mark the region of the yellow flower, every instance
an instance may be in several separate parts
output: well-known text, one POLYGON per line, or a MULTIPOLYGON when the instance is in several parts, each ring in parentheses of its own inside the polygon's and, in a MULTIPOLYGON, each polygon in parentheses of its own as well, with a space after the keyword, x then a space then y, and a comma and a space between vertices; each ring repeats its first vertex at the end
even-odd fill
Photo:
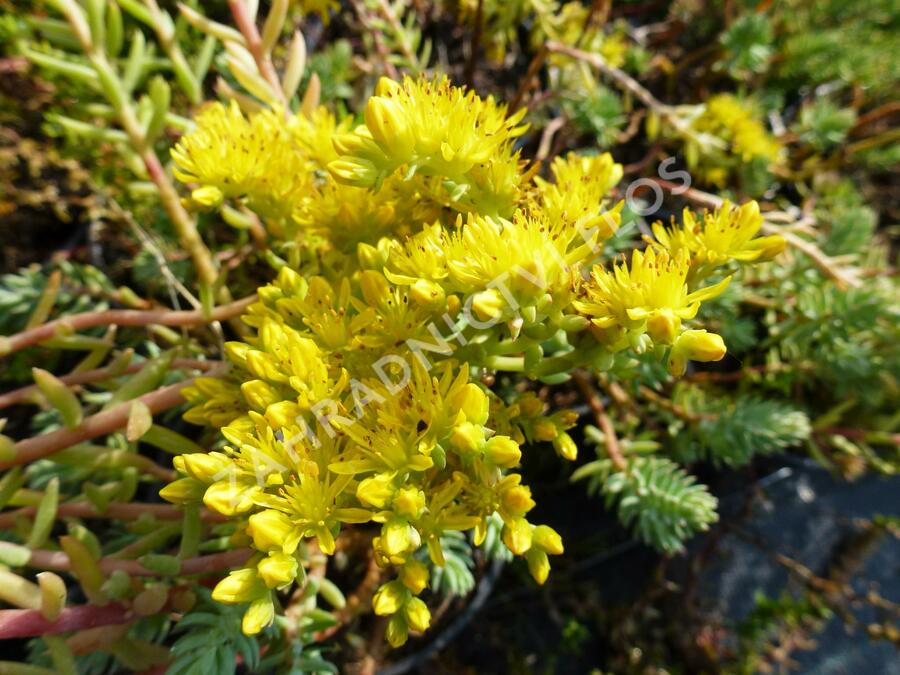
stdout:
POLYGON ((621 262, 610 271, 598 266, 594 267, 591 279, 584 290, 586 299, 575 302, 575 307, 592 318, 592 322, 599 330, 600 338, 609 342, 612 348, 620 349, 629 345, 623 340, 626 330, 638 335, 645 333, 655 342, 670 345, 681 331, 681 320, 694 318, 702 301, 715 297, 722 292, 730 281, 730 277, 712 286, 689 292, 686 281, 690 266, 687 251, 679 251, 674 257, 663 251, 657 252, 649 248, 646 252, 633 251, 630 267, 621 262))
MULTIPOLYGON (((383 77, 366 106, 365 124, 349 135, 339 136, 335 142, 343 157, 329 165, 332 174, 341 182, 362 187, 379 187, 386 177, 403 168, 407 177, 417 173, 443 178, 453 202, 459 201, 468 190, 491 188, 496 195, 505 191, 505 185, 490 185, 491 174, 476 175, 478 169, 494 164, 519 165, 511 142, 527 128, 519 124, 525 113, 524 109, 508 117, 506 107, 498 104, 490 97, 483 99, 473 92, 452 86, 446 78, 430 80, 406 78, 401 85, 383 77)), ((504 180, 516 182, 519 172, 515 171, 504 180)))
POLYGON ((417 176, 405 181, 401 175, 392 175, 385 179, 377 194, 368 189, 337 182, 329 176, 325 183, 317 187, 294 214, 295 220, 304 231, 321 236, 343 253, 353 253, 359 243, 375 244, 383 237, 401 238, 418 230, 424 223, 433 221, 440 215, 442 187, 433 179, 417 176))
POLYGON ((268 109, 245 118, 235 100, 227 107, 217 102, 207 106, 196 118, 197 128, 182 137, 171 153, 176 165, 175 176, 183 182, 200 184, 191 194, 196 202, 207 207, 217 206, 225 199, 246 199, 248 206, 264 217, 279 219, 288 218, 308 191, 309 185, 306 161, 287 129, 282 114, 268 109))
POLYGON ((773 164, 779 162, 782 148, 779 143, 766 129, 756 116, 753 106, 750 102, 741 100, 730 94, 720 94, 710 98, 706 103, 704 111, 694 124, 696 130, 712 134, 730 143, 732 153, 746 164, 760 157, 773 164))
POLYGON ((257 498, 257 502, 266 507, 281 511, 299 528, 303 537, 316 537, 321 550, 328 555, 334 554, 335 546, 335 534, 340 528, 340 523, 359 523, 368 522, 372 516, 371 512, 365 509, 342 505, 347 499, 346 489, 352 480, 352 476, 340 476, 323 478, 310 472, 299 473, 294 480, 283 487, 280 495, 262 495, 257 498))
POLYGON ((667 250, 673 256, 683 249, 691 255, 693 265, 720 266, 731 260, 746 262, 769 260, 785 248, 785 240, 778 235, 756 237, 763 223, 757 201, 750 201, 739 207, 733 205, 726 200, 714 213, 704 212, 701 223, 689 209, 684 209, 682 226, 669 230, 660 223, 653 224, 653 234, 660 247, 667 250))
MULTIPOLYGON (((528 323, 541 323, 546 316, 563 311, 566 306, 581 264, 595 255, 601 228, 593 226, 591 219, 549 221, 547 214, 529 215, 524 210, 517 210, 511 220, 486 218, 470 214, 466 222, 459 216, 455 232, 434 224, 404 243, 390 248, 385 275, 392 283, 411 286, 422 279, 440 285, 446 298, 456 293, 468 297, 466 309, 472 311, 477 320, 488 321, 516 315, 529 316, 528 323), (535 307, 534 313, 526 314, 522 308, 535 307)), ((601 217, 613 231, 619 222, 621 204, 603 213, 601 217)))
POLYGON ((552 183, 537 177, 533 180, 540 191, 540 206, 549 223, 568 223, 570 227, 577 227, 583 232, 588 232, 596 228, 600 231, 596 238, 601 242, 612 236, 618 228, 620 218, 617 210, 607 211, 603 209, 609 190, 621 180, 623 173, 622 166, 614 162, 609 152, 593 156, 584 156, 570 152, 565 158, 556 157, 550 166, 555 179, 552 183))
POLYGON ((286 122, 286 128, 302 151, 303 155, 314 164, 316 169, 324 171, 329 163, 339 158, 332 141, 335 135, 348 133, 352 127, 353 121, 352 116, 346 116, 339 121, 327 108, 320 106, 313 111, 309 117, 301 114, 290 116, 286 122))

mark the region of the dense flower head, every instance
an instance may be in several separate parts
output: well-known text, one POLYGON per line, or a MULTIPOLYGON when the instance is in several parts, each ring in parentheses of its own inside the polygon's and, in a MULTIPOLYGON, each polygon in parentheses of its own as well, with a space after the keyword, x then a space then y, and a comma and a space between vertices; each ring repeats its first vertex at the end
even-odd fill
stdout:
POLYGON ((742 162, 747 163, 759 158, 771 164, 777 163, 781 153, 781 147, 777 140, 770 134, 754 113, 753 107, 749 102, 741 100, 730 94, 720 94, 710 98, 706 103, 704 110, 694 125, 698 131, 709 133, 726 141, 729 145, 731 153, 739 158, 742 162))
POLYGON ((682 226, 668 230, 660 223, 655 223, 652 228, 654 237, 659 246, 674 255, 683 249, 688 253, 695 265, 719 266, 733 260, 744 262, 769 260, 782 251, 785 245, 784 239, 778 235, 756 237, 763 223, 758 204, 753 200, 741 206, 732 205, 728 200, 712 213, 706 212, 699 218, 689 209, 684 209, 682 226))
POLYGON ((351 132, 350 117, 338 118, 322 108, 300 116, 271 111, 244 115, 235 104, 208 107, 174 153, 180 179, 197 185, 192 198, 214 205, 233 198, 257 213, 292 254, 244 314, 250 336, 224 345, 232 369, 220 378, 199 378, 183 393, 192 406, 184 418, 219 428, 226 443, 220 451, 180 455, 174 462, 180 476, 160 493, 174 503, 201 503, 235 523, 233 539, 255 550, 247 564, 221 581, 212 596, 224 603, 247 603, 244 632, 257 632, 274 619, 276 593, 302 581, 312 553, 335 554, 347 529, 365 524, 371 531, 372 559, 390 575, 373 597, 374 613, 388 618, 387 638, 394 646, 428 627, 431 615, 423 599, 431 566, 445 565, 442 538, 449 532, 470 532, 474 544, 485 542, 491 522, 502 522, 499 538, 512 553, 523 558, 537 583, 547 580, 550 557, 564 551, 559 534, 532 521, 533 496, 518 470, 526 445, 543 445, 567 461, 575 460, 579 449, 569 432, 579 417, 571 410, 552 410, 532 390, 501 397, 488 387, 498 370, 549 383, 563 382, 575 368, 610 369, 617 351, 654 351, 667 358, 670 372, 681 375, 690 360, 717 360, 725 354, 723 338, 693 325, 700 303, 722 293, 730 278, 702 285, 718 265, 768 258, 779 248, 775 238, 754 238, 760 227, 758 207, 725 207, 699 222, 689 213, 679 228, 654 227, 656 241, 611 266, 601 262, 604 245, 619 229, 623 203, 612 204, 608 195, 624 172, 609 154, 569 154, 551 161, 547 179, 525 170, 512 144, 524 130, 522 115, 441 79, 407 79, 400 83, 382 80, 366 108, 364 125, 351 132))
POLYGON ((288 131, 282 115, 278 111, 267 110, 245 116, 233 100, 228 106, 218 103, 209 104, 196 117, 197 128, 183 137, 172 151, 176 178, 196 185, 191 192, 192 201, 204 206, 218 206, 225 199, 243 199, 251 209, 267 217, 284 218, 290 216, 308 190, 308 173, 304 156, 288 131))
POLYGON ((629 266, 624 262, 615 265, 611 271, 596 266, 586 286, 586 300, 576 301, 576 307, 589 316, 599 338, 616 350, 631 346, 641 350, 647 346, 647 338, 654 343, 671 345, 680 333, 683 320, 694 318, 702 301, 714 297, 722 292, 730 280, 730 276, 715 285, 688 292, 687 278, 690 268, 690 259, 684 250, 673 256, 665 252, 656 252, 651 248, 645 251, 634 250, 629 266))
MULTIPOLYGON (((525 307, 541 306, 542 316, 566 303, 580 269, 594 254, 598 247, 599 229, 593 226, 593 217, 569 223, 564 219, 552 220, 541 212, 532 217, 523 211, 516 211, 511 220, 486 218, 470 214, 466 222, 460 217, 455 228, 451 230, 437 226, 428 228, 395 248, 388 260, 386 275, 395 283, 414 286, 424 281, 433 284, 443 296, 456 293, 470 300, 479 319, 508 318, 525 307), (551 299, 550 304, 544 300, 548 295, 551 299)), ((603 214, 609 232, 617 227, 620 217, 621 205, 603 214)))
POLYGON ((621 180, 623 173, 622 166, 614 161, 609 152, 591 156, 568 153, 565 158, 556 157, 550 165, 555 181, 548 181, 536 176, 535 183, 539 190, 540 207, 550 223, 567 223, 584 231, 599 228, 599 237, 601 242, 613 235, 618 227, 620 217, 617 210, 607 210, 603 208, 610 190, 621 180))
POLYGON ((457 202, 470 191, 479 197, 483 207, 499 214, 509 211, 513 204, 506 202, 518 179, 518 155, 513 150, 513 140, 524 132, 526 127, 520 123, 525 110, 507 116, 506 106, 496 103, 492 97, 483 99, 474 92, 455 87, 445 77, 431 80, 406 78, 401 85, 383 77, 365 110, 365 125, 334 140, 342 156, 328 166, 338 180, 355 186, 379 187, 387 176, 402 170, 407 178, 418 172, 441 177, 452 202, 457 202), (513 169, 500 174, 488 168, 495 164, 513 169))

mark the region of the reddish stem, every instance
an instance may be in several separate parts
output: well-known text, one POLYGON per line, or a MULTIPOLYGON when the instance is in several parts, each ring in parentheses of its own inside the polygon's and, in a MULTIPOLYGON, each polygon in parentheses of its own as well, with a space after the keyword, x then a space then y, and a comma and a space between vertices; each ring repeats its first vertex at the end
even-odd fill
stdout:
POLYGON ((237 27, 245 39, 247 48, 256 63, 259 72, 271 86, 274 94, 285 108, 285 114, 287 114, 287 104, 283 88, 270 58, 263 50, 261 37, 254 21, 247 10, 247 6, 244 0, 229 0, 228 5, 237 27))
POLYGON ((144 403, 153 415, 181 404, 184 400, 182 390, 191 385, 195 377, 185 381, 162 388, 128 402, 123 403, 109 410, 98 413, 87 418, 76 429, 63 429, 24 440, 15 444, 12 460, 0 461, 0 469, 7 469, 14 466, 26 464, 53 454, 68 447, 112 432, 124 428, 127 424, 132 404, 136 401, 144 403))
POLYGON ((19 609, 0 610, 0 639, 27 638, 83 630, 97 627, 128 623, 138 617, 133 610, 120 604, 110 604, 105 606, 83 605, 64 608, 56 621, 47 621, 39 610, 19 609))
POLYGON ((617 471, 623 471, 627 469, 628 463, 621 450, 613 424, 598 393, 594 388, 590 378, 587 374, 581 371, 575 371, 572 378, 581 391, 593 413, 598 424, 604 435, 608 455, 617 471))
POLYGON ((7 355, 24 348, 52 338, 60 331, 76 331, 99 326, 117 325, 122 326, 142 326, 153 324, 172 326, 195 326, 225 320, 238 316, 257 299, 255 295, 213 309, 208 315, 202 310, 181 311, 165 310, 111 310, 70 315, 43 324, 35 328, 4 338, 0 338, 0 356, 7 355))
MULTIPOLYGON (((184 513, 179 507, 169 504, 121 503, 111 503, 101 512, 90 502, 61 503, 57 510, 57 516, 61 518, 102 518, 132 520, 139 518, 142 514, 148 514, 160 520, 180 520, 184 513)), ((19 517, 34 517, 38 507, 29 506, 0 514, 0 528, 11 528, 19 517)), ((224 522, 226 517, 207 509, 202 509, 200 513, 201 519, 206 522, 224 522)))

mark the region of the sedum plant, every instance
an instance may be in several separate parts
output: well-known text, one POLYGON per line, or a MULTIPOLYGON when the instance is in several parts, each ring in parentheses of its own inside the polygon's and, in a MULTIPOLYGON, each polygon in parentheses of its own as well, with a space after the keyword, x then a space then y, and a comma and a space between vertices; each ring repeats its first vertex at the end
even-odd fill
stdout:
MULTIPOLYGON (((698 218, 688 211, 683 226, 657 229, 646 250, 614 264, 597 262, 604 244, 620 227, 622 203, 613 205, 608 194, 622 173, 610 155, 558 157, 551 166, 552 181, 534 177, 512 144, 524 131, 521 114, 439 79, 381 80, 364 108, 364 124, 352 129, 320 110, 304 121, 276 109, 243 116, 236 104, 209 108, 173 151, 179 178, 192 184, 191 200, 199 206, 222 207, 226 198, 251 208, 278 237, 292 231, 303 248, 260 293, 243 320, 255 330, 251 340, 225 343, 232 370, 224 379, 201 378, 185 393, 193 405, 186 419, 221 428, 227 443, 221 452, 181 454, 174 464, 184 476, 164 489, 161 496, 177 504, 199 504, 237 521, 238 531, 255 551, 248 564, 219 583, 211 596, 225 603, 249 603, 242 627, 255 634, 275 618, 275 592, 303 579, 310 545, 331 556, 344 529, 369 521, 380 525, 372 544, 376 562, 398 575, 378 588, 372 603, 376 614, 389 617, 387 640, 396 647, 429 626, 429 611, 417 596, 427 587, 428 569, 415 554, 424 546, 433 565, 444 565, 443 535, 472 529, 476 546, 484 540, 491 515, 501 515, 505 547, 526 559, 533 578, 543 584, 549 572, 549 556, 564 552, 558 533, 528 519, 535 504, 518 471, 524 425, 510 411, 482 382, 484 374, 509 372, 550 383, 566 381, 574 370, 627 371, 629 354, 655 354, 678 376, 690 361, 716 361, 726 353, 721 336, 690 326, 702 302, 720 294, 732 278, 721 273, 734 265, 772 258, 785 246, 780 236, 756 237, 762 223, 757 204, 729 205, 698 218), (385 210, 378 227, 366 231, 357 212, 372 198, 385 210), (322 203, 338 193, 344 201, 335 226, 318 215, 335 211, 322 203), (400 199, 414 199, 422 214, 413 221, 400 199)), ((538 438, 551 441, 561 457, 574 461, 578 449, 567 431, 577 414, 542 422, 538 438)), ((665 548, 676 549, 687 536, 712 522, 711 500, 698 485, 701 513, 670 533, 657 526, 665 548)), ((618 466, 619 479, 643 481, 664 492, 674 491, 661 472, 618 466)), ((675 492, 668 497, 690 513, 695 507, 675 492)), ((525 415, 541 415, 543 405, 534 400, 525 415)))
MULTIPOLYGON (((776 90, 700 91, 673 98, 681 49, 665 50, 606 3, 336 1, 195 3, 54 0, 32 3, 30 16, 3 16, 10 49, 56 87, 45 110, 45 132, 63 137, 93 180, 86 238, 94 252, 99 222, 125 262, 55 260, 0 277, 0 353, 3 357, 0 432, 0 600, 0 638, 30 638, 27 672, 233 672, 335 672, 366 644, 398 648, 438 623, 454 597, 464 596, 510 561, 542 586, 550 577, 551 558, 565 571, 564 540, 538 502, 548 476, 532 467, 552 465, 609 511, 627 534, 668 557, 718 521, 718 500, 695 466, 734 470, 799 449, 843 476, 896 472, 897 310, 887 248, 874 234, 876 215, 854 183, 827 173, 806 181, 812 166, 834 167, 867 118, 843 103, 804 104, 795 123, 771 124, 776 90), (688 173, 647 168, 670 151, 682 153, 692 176, 721 196, 668 180, 688 173), (637 188, 671 192, 651 209, 637 188), (444 33, 448 25, 470 36, 462 47, 444 33), (774 179, 794 180, 786 197, 774 179)), ((755 11, 714 32, 702 16, 694 28, 716 51, 701 73, 732 84, 800 76, 802 69, 772 57, 775 33, 798 28, 755 11)), ((660 19, 691 12, 691 3, 672 3, 660 19)), ((39 201, 16 192, 13 210, 39 201)))

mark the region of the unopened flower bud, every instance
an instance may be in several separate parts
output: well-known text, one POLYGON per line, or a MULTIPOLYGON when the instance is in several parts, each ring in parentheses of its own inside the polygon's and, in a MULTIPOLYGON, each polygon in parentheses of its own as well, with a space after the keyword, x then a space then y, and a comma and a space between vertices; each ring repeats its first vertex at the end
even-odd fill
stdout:
POLYGON ((276 389, 267 383, 260 380, 252 380, 241 384, 241 392, 244 398, 252 409, 259 412, 265 412, 269 406, 282 400, 282 397, 276 389))
POLYGON ((399 571, 399 576, 402 583, 414 594, 418 595, 427 586, 429 578, 429 571, 427 566, 422 562, 413 558, 404 564, 399 571))
POLYGON ((444 304, 445 300, 445 293, 442 287, 431 281, 424 279, 418 279, 409 287, 410 296, 416 303, 425 307, 438 307, 444 304))
POLYGON ((257 574, 256 568, 244 568, 232 572, 215 586, 212 593, 212 599, 225 604, 236 604, 250 601, 264 591, 264 586, 257 574))
POLYGON ((484 427, 469 422, 463 422, 455 427, 451 434, 450 440, 453 446, 461 452, 468 453, 476 452, 480 451, 484 444, 485 440, 484 427))
POLYGON ((360 482, 357 488, 356 495, 360 502, 374 507, 379 509, 383 509, 391 499, 395 491, 393 484, 393 474, 388 474, 382 473, 365 479, 360 482))
POLYGON ((410 526, 405 518, 393 518, 383 525, 381 533, 381 547, 387 556, 393 558, 401 555, 413 548, 413 528, 410 526))
POLYGON ((766 237, 762 237, 755 239, 750 242, 750 247, 759 251, 759 255, 755 260, 759 262, 770 260, 784 251, 786 247, 786 241, 781 235, 771 235, 766 237))
POLYGON ((231 464, 230 459, 222 453, 216 452, 209 453, 193 453, 176 456, 173 460, 173 464, 177 470, 205 483, 211 483, 222 478, 222 474, 231 464))
POLYGON ((666 310, 659 310, 650 317, 647 321, 647 331, 650 337, 655 343, 669 345, 674 341, 681 327, 681 320, 670 311, 666 310))
POLYGON ((539 441, 552 441, 560 434, 556 423, 549 419, 539 419, 534 422, 533 431, 535 439, 539 441))
POLYGON ((279 588, 287 585, 294 581, 297 575, 298 569, 298 564, 297 560, 293 555, 289 555, 275 551, 258 563, 257 568, 259 576, 264 582, 268 588, 279 588))
POLYGON ((553 445, 556 451, 560 456, 569 461, 575 461, 577 458, 578 447, 572 438, 567 432, 561 431, 553 441, 553 445))
POLYGON ((417 518, 425 507, 425 495, 423 491, 415 488, 404 488, 397 491, 392 502, 392 508, 398 514, 410 518, 417 518))
POLYGON ((270 594, 264 595, 266 596, 255 599, 245 613, 242 620, 242 631, 247 635, 255 635, 274 621, 274 605, 270 594))
POLYGON ((166 501, 177 504, 184 504, 198 502, 202 499, 207 488, 205 484, 191 477, 177 479, 160 490, 159 495, 166 501))
POLYGON ((368 243, 362 242, 357 245, 357 255, 361 268, 365 270, 381 270, 384 266, 386 262, 386 258, 382 251, 368 243))
POLYGON ((328 169, 338 181, 350 185, 360 187, 370 187, 376 183, 379 175, 378 171, 374 164, 368 160, 351 156, 332 161, 328 164, 328 169))
POLYGON ((502 468, 510 468, 519 464, 522 454, 518 444, 512 439, 507 436, 495 436, 488 440, 485 449, 485 453, 490 462, 496 466, 502 468))
POLYGON ((376 615, 381 616, 389 616, 394 614, 399 611, 406 601, 409 596, 409 592, 400 581, 394 580, 381 586, 375 594, 373 598, 373 609, 376 615))
POLYGON ((198 205, 208 208, 212 208, 221 204, 224 198, 224 193, 218 187, 212 186, 202 186, 191 191, 191 200, 198 205))
POLYGON ((524 515, 534 507, 535 503, 531 496, 531 490, 526 486, 518 485, 504 491, 501 497, 501 507, 508 513, 515 517, 524 515))
POLYGON ((454 399, 448 403, 454 407, 459 408, 465 415, 467 421, 477 425, 483 425, 487 422, 489 414, 489 400, 487 395, 481 387, 474 383, 470 382, 465 385, 454 399))
POLYGON ((517 518, 505 524, 502 533, 502 539, 504 543, 511 552, 516 555, 522 555, 530 549, 532 544, 532 526, 523 518, 517 518))
POLYGON ((702 330, 688 330, 681 334, 676 341, 672 349, 669 360, 669 371, 676 376, 685 373, 687 361, 691 360, 704 362, 717 361, 723 358, 727 351, 724 341, 720 335, 702 330))
POLYGON ((388 623, 385 635, 388 642, 392 647, 397 648, 406 643, 408 638, 408 625, 404 616, 398 613, 393 615, 388 623))
POLYGON ((543 585, 548 577, 550 569, 550 566, 547 554, 543 551, 536 548, 532 548, 525 553, 529 571, 538 584, 543 585))
POLYGON ((295 526, 285 513, 272 509, 268 509, 249 516, 247 531, 253 539, 254 547, 263 552, 284 550, 285 542, 290 538, 295 526))
POLYGON ((472 307, 479 319, 483 321, 488 321, 501 317, 505 304, 501 295, 496 289, 492 288, 475 294, 472 298, 472 307))
POLYGON ((535 526, 532 536, 534 546, 551 555, 561 555, 564 551, 562 540, 559 534, 554 530, 548 526, 544 525, 535 526))
POLYGON ((415 138, 401 106, 397 101, 384 97, 374 96, 369 99, 365 112, 365 119, 366 125, 374 140, 391 154, 400 157, 409 155, 415 147, 415 138))
POLYGON ((429 609, 423 601, 416 597, 412 597, 406 603, 403 609, 404 615, 410 628, 415 631, 420 632, 427 630, 430 624, 431 616, 429 609))

